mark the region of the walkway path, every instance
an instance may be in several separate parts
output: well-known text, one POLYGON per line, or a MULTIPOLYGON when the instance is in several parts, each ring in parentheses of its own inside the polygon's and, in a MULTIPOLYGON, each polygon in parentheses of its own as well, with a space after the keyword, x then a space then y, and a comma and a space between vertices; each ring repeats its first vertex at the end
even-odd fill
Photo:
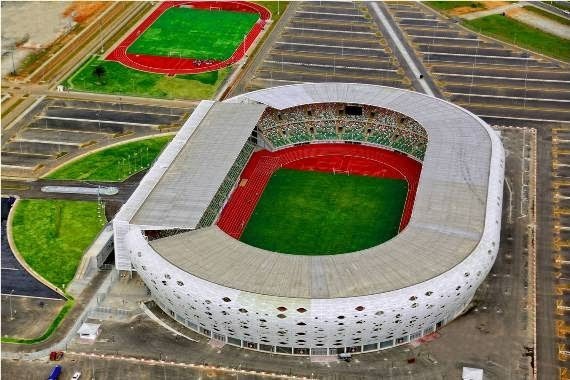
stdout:
POLYGON ((469 13, 459 16, 460 17, 466 20, 473 20, 479 18, 496 14, 501 14, 506 11, 515 8, 520 8, 528 4, 525 2, 520 2, 516 3, 480 11, 469 13))

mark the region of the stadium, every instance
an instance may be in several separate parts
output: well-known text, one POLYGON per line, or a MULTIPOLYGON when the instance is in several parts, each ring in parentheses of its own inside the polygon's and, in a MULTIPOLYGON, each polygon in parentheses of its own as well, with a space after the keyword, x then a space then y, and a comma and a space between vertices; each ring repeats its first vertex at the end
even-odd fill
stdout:
POLYGON ((138 272, 159 308, 183 325, 220 343, 271 353, 297 355, 332 355, 380 350, 415 341, 438 330, 464 312, 495 261, 499 245, 505 155, 498 135, 479 117, 444 100, 401 89, 371 85, 336 83, 311 83, 262 89, 220 102, 202 101, 142 180, 138 188, 114 219, 116 269, 138 272))

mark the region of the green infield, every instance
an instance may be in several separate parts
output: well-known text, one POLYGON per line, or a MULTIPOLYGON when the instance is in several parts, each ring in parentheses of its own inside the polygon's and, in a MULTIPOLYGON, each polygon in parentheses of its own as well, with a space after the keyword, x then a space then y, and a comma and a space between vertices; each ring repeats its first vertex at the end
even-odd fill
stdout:
POLYGON ((514 44, 533 51, 569 62, 570 60, 570 40, 555 36, 510 18, 500 15, 492 15, 472 20, 464 20, 463 24, 474 31, 514 44))
POLYGON ((218 10, 195 9, 184 7, 177 7, 168 9, 128 47, 127 53, 200 59, 225 60, 231 57, 236 49, 241 43, 259 18, 258 13, 237 12, 218 10))
POLYGON ((19 252, 30 267, 49 282, 63 289, 71 282, 84 253, 105 224, 104 216, 100 216, 101 211, 97 202, 56 200, 20 200, 13 211, 12 230, 14 242, 19 252))
POLYGON ((215 71, 198 74, 179 75, 174 77, 140 71, 128 68, 117 62, 100 60, 98 56, 93 56, 70 77, 64 82, 65 86, 72 90, 112 94, 174 99, 207 99, 212 98, 229 73, 230 67, 215 71))
POLYGON ((79 180, 102 181, 112 182, 115 181, 123 181, 133 174, 148 168, 171 140, 174 136, 162 136, 158 137, 135 141, 111 147, 95 152, 75 161, 69 163, 46 176, 46 178, 64 180, 79 180))
POLYGON ((274 173, 266 187, 242 235, 240 240, 253 246, 273 251, 292 254, 313 255, 337 254, 356 251, 374 246, 388 240, 397 234, 407 194, 407 183, 403 180, 351 175, 347 175, 287 169, 280 169, 274 173))

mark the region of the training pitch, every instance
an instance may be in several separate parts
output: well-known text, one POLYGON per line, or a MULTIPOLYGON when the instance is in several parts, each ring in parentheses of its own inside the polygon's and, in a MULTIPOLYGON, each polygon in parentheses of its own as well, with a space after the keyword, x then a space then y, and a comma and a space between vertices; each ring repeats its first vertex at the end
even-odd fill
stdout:
POLYGON ((259 18, 259 14, 253 13, 218 10, 196 9, 184 7, 176 7, 168 9, 128 47, 127 53, 180 58, 189 58, 207 60, 225 60, 230 58, 240 44, 244 41, 244 37, 252 28, 259 18))
POLYGON ((268 250, 290 254, 319 255, 336 254, 356 251, 377 245, 388 240, 397 234, 407 194, 407 183, 403 180, 354 175, 328 173, 287 169, 280 169, 274 173, 266 187, 240 239, 247 244, 268 250))

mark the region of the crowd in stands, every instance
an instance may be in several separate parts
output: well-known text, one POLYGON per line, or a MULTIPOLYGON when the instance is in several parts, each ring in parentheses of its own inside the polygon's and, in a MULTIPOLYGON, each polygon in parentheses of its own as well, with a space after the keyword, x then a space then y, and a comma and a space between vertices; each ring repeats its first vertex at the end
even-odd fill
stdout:
POLYGON ((224 205, 230 193, 253 152, 255 145, 249 142, 247 142, 239 154, 231 168, 203 215, 198 226, 200 228, 212 225, 215 221, 217 216, 224 205))
POLYGON ((345 104, 337 103, 324 103, 299 106, 283 110, 268 108, 258 123, 257 128, 263 138, 274 148, 279 148, 294 144, 315 141, 345 141, 368 142, 392 148, 403 152, 422 160, 424 156, 427 143, 427 134, 424 128, 415 120, 390 110, 366 105, 349 107, 345 104))

